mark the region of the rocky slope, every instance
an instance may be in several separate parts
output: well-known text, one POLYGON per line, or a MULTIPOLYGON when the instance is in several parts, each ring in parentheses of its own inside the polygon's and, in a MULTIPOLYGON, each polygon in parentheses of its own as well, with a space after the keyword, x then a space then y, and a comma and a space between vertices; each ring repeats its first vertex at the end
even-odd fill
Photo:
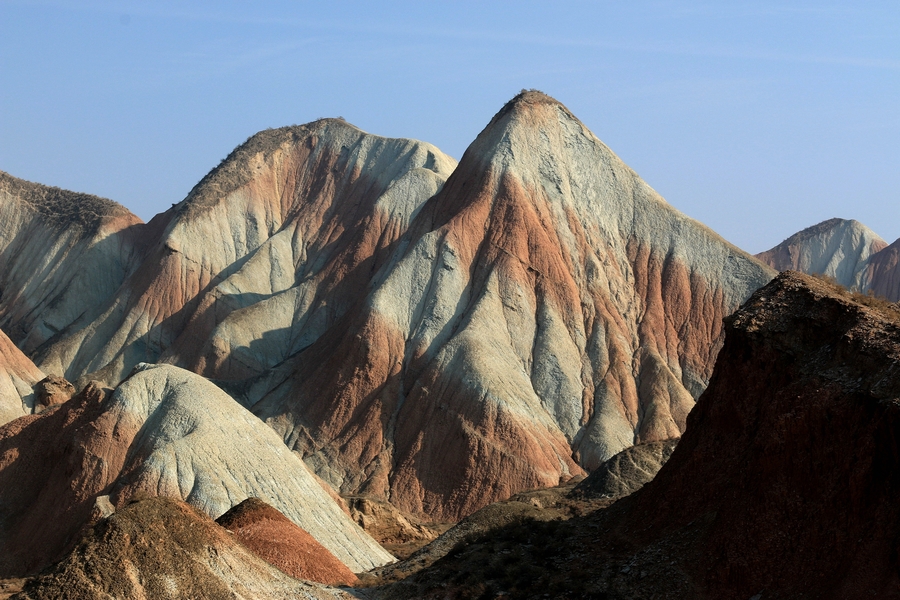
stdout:
MULTIPOLYGON (((33 359, 52 341, 77 329, 76 321, 83 324, 98 317, 102 306, 114 293, 140 260, 144 230, 140 219, 121 206, 109 200, 24 181, 0 171, 0 327, 26 355, 33 359)), ((45 369, 45 372, 62 375, 62 370, 45 369)))
POLYGON ((874 294, 895 301, 900 300, 900 240, 890 245, 863 224, 852 220, 830 219, 795 234, 777 246, 755 256, 760 260, 778 270, 795 270, 810 274, 822 274, 832 277, 843 286, 874 294))
POLYGON ((249 598, 267 600, 352 598, 349 594, 293 579, 251 553, 208 517, 182 502, 163 498, 152 498, 130 503, 94 527, 63 560, 27 584, 22 592, 12 597, 18 600, 35 600, 69 598, 105 600, 109 598, 200 599, 249 598))
POLYGON ((44 378, 44 374, 20 351, 4 333, 0 330, 0 426, 16 418, 32 412, 35 404, 35 399, 33 387, 36 383, 44 378))
POLYGON ((871 282, 869 289, 874 295, 894 301, 900 301, 900 241, 899 239, 870 258, 869 263, 869 270, 871 282))
POLYGON ((832 284, 788 271, 757 293, 727 323, 726 339, 709 386, 688 419, 687 430, 669 460, 651 483, 610 507, 560 523, 517 523, 460 544, 442 561, 399 584, 382 589, 384 598, 468 597, 506 592, 510 598, 557 597, 654 598, 900 598, 900 567, 895 544, 900 535, 900 513, 895 502, 900 486, 900 307, 850 293, 832 284))
POLYGON ((233 534, 238 541, 262 559, 295 578, 333 585, 349 585, 357 582, 357 576, 330 552, 305 531, 268 504, 257 498, 248 498, 218 518, 216 522, 233 534))
POLYGON ((587 497, 597 497, 616 498, 629 495, 653 479, 664 464, 668 461, 677 444, 678 439, 668 440, 635 445, 622 451, 604 463, 574 488, 573 493, 587 497))
POLYGON ((721 320, 773 273, 699 224, 676 212, 559 103, 533 91, 516 97, 493 120, 472 145, 441 191, 423 206, 364 296, 358 293, 356 307, 309 346, 265 374, 229 389, 272 425, 325 479, 346 493, 365 493, 388 499, 407 512, 452 521, 492 501, 525 489, 554 485, 599 464, 632 443, 679 437, 695 398, 705 386, 722 337, 721 320))
POLYGON ((182 202, 154 219, 144 237, 149 250, 143 261, 97 318, 85 320, 75 334, 63 337, 39 357, 38 365, 74 380, 87 375, 115 385, 139 362, 157 362, 162 358, 207 375, 230 379, 260 373, 306 346, 342 316, 378 267, 421 204, 438 190, 456 163, 432 146, 420 142, 371 136, 340 120, 328 119, 306 125, 264 131, 250 138, 199 183, 182 202))
POLYGON ((704 400, 690 417, 688 430, 669 462, 642 494, 636 495, 630 523, 636 528, 639 514, 664 497, 679 498, 678 507, 656 512, 641 524, 672 534, 707 520, 702 549, 705 567, 689 569, 694 580, 712 597, 752 595, 766 589, 766 596, 796 597, 800 594, 835 598, 900 596, 900 568, 894 548, 900 532, 900 516, 894 500, 900 488, 900 403, 900 306, 874 303, 807 276, 787 272, 752 297, 729 321, 726 343, 704 400))
POLYGON ((335 503, 296 454, 291 453, 275 433, 211 383, 198 376, 172 366, 142 366, 113 392, 106 394, 93 384, 67 403, 43 413, 20 418, 0 428, 0 546, 0 576, 25 575, 46 566, 76 542, 83 527, 139 494, 180 498, 215 518, 250 496, 263 498, 310 534, 353 571, 362 571, 393 560, 335 503))

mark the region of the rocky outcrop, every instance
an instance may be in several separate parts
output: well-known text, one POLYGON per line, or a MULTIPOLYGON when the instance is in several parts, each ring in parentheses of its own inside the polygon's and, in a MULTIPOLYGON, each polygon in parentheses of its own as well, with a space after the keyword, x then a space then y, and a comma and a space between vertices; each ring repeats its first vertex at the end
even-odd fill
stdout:
POLYGON ((35 404, 33 385, 44 378, 44 374, 20 351, 0 329, 0 425, 32 412, 35 404))
POLYGON ((635 445, 622 451, 607 461, 576 486, 572 493, 577 495, 614 498, 628 495, 636 491, 651 480, 670 457, 679 440, 671 439, 663 441, 635 445))
POLYGON ((749 597, 765 589, 765 596, 791 598, 803 595, 834 598, 897 597, 900 581, 895 545, 900 532, 900 514, 894 501, 900 488, 900 367, 900 307, 884 304, 882 308, 860 304, 844 289, 789 271, 755 294, 728 322, 728 334, 711 385, 689 418, 688 430, 659 476, 638 493, 630 513, 633 527, 651 528, 664 535, 704 521, 702 543, 691 575, 710 597, 749 597), (677 504, 660 510, 662 498, 678 498, 677 504))
POLYGON ((267 600, 352 598, 343 592, 292 579, 247 550, 207 516, 182 502, 164 498, 148 498, 128 504, 113 515, 97 524, 64 559, 26 585, 23 592, 12 597, 18 600, 34 600, 72 598, 87 600, 115 598, 194 599, 249 598, 267 600))
POLYGON ((413 515, 404 513, 388 502, 366 497, 346 497, 350 516, 383 547, 399 559, 406 559, 411 554, 435 539, 446 530, 450 528, 451 524, 424 523, 413 515))
POLYGON ((301 460, 286 448, 278 435, 204 378, 172 366, 142 366, 107 397, 96 385, 89 385, 83 392, 54 411, 20 418, 0 429, 0 532, 0 575, 25 575, 45 566, 76 542, 83 525, 103 515, 97 499, 105 495, 113 506, 121 506, 136 494, 181 498, 214 518, 250 496, 263 498, 305 530, 353 571, 361 571, 393 560, 328 495, 301 460))
POLYGON ((304 349, 266 374, 229 389, 277 429, 322 477, 346 493, 363 493, 392 500, 400 509, 436 520, 454 520, 490 502, 524 489, 553 485, 595 467, 631 444, 679 437, 695 398, 705 386, 722 336, 721 319, 771 276, 771 271, 696 222, 675 211, 559 103, 539 93, 524 93, 509 103, 477 138, 441 191, 421 208, 391 257, 353 310, 304 349))
MULTIPOLYGON (((36 356, 50 343, 98 317, 101 309, 135 267, 141 256, 141 239, 143 226, 140 219, 121 206, 109 200, 24 181, 0 171, 0 327, 27 356, 40 363, 36 356)), ((62 373, 61 369, 51 368, 44 372, 62 373)))
POLYGON ((900 299, 900 240, 889 245, 866 226, 854 220, 831 219, 797 233, 769 251, 756 255, 758 259, 778 270, 795 270, 810 274, 823 274, 833 278, 843 286, 895 301, 900 299))
POLYGON ((229 531, 246 547, 262 559, 295 578, 333 585, 350 585, 357 581, 356 575, 304 530, 296 525, 277 510, 258 498, 248 498, 218 518, 216 522, 229 531))
POLYGON ((75 386, 62 377, 50 375, 41 380, 34 385, 35 403, 35 412, 53 406, 62 404, 72 398, 76 394, 75 386))

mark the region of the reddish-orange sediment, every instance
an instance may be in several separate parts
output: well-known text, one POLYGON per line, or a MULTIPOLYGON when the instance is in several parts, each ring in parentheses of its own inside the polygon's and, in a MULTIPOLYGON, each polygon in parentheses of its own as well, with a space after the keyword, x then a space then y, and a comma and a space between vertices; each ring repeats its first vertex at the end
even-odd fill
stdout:
POLYGON ((218 523, 234 534, 237 540, 260 557, 287 574, 296 578, 332 585, 352 585, 358 580, 355 574, 304 530, 292 522, 274 508, 257 498, 248 498, 217 519, 218 523))

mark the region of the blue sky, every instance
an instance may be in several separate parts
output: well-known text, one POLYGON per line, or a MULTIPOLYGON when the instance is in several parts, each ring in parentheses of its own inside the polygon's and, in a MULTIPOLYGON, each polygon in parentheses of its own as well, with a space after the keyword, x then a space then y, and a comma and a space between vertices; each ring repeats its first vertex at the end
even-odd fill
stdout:
POLYGON ((834 216, 859 219, 889 241, 900 237, 900 7, 896 2, 517 2, 103 2, 35 2, 0 0, 0 169, 21 178, 113 198, 146 219, 183 198, 193 185, 237 145, 260 129, 307 122, 323 116, 340 116, 372 134, 427 140, 457 158, 503 104, 522 88, 537 88, 560 100, 669 202, 751 253, 769 248, 797 230, 834 216))

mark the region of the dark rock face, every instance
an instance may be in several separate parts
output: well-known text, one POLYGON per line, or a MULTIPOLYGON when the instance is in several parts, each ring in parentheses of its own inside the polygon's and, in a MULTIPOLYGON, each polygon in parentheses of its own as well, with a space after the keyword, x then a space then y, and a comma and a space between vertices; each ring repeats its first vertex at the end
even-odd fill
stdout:
POLYGON ((662 441, 636 445, 626 449, 611 458, 575 487, 573 491, 576 495, 582 495, 590 497, 607 497, 612 498, 626 496, 636 491, 651 480, 671 456, 679 440, 679 438, 662 441))
POLYGON ((865 307, 835 286, 788 271, 757 293, 727 322, 726 341, 709 388, 689 418, 687 430, 671 460, 652 483, 636 496, 628 518, 658 532, 671 532, 702 520, 709 523, 697 546, 692 578, 711 597, 749 597, 765 589, 765 597, 797 597, 801 594, 835 598, 900 596, 900 565, 896 551, 900 530, 900 513, 896 501, 900 488, 900 312, 865 307), (662 498, 678 498, 677 506, 659 506, 662 498))

